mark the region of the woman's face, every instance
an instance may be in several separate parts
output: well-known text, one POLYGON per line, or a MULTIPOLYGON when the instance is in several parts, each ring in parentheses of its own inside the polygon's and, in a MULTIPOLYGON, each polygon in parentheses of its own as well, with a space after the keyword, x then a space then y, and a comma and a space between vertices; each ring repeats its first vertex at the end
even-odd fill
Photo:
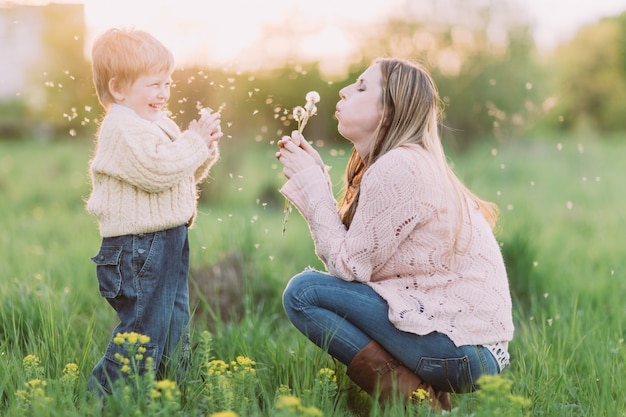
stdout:
POLYGON ((367 155, 374 138, 374 133, 382 117, 382 89, 381 84, 382 76, 380 64, 375 64, 370 67, 358 78, 356 82, 341 89, 339 93, 341 100, 337 103, 335 115, 338 121, 338 130, 341 135, 354 144, 356 150, 362 159, 367 155))

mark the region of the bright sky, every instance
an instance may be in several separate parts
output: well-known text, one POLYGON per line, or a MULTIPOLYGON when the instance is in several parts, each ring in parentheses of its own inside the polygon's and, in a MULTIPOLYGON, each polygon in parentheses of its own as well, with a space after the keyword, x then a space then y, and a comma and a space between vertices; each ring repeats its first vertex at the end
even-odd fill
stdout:
MULTIPOLYGON (((107 28, 117 26, 132 26, 149 31, 172 49, 178 61, 197 63, 213 62, 217 64, 232 62, 241 50, 250 45, 259 34, 264 23, 285 24, 285 16, 302 16, 302 22, 289 22, 309 28, 310 33, 304 42, 305 48, 313 53, 313 45, 323 45, 322 56, 337 59, 347 54, 351 41, 341 32, 341 28, 350 25, 365 25, 373 19, 379 18, 388 10, 393 10, 400 0, 378 0, 369 2, 361 0, 206 0, 51 0, 56 3, 84 3, 87 27, 87 45, 91 44, 93 37, 107 28)), ((578 28, 606 16, 616 15, 626 10, 626 0, 497 0, 513 2, 523 9, 526 8, 531 23, 534 23, 536 40, 541 48, 549 49, 573 36, 578 28)), ((12 0, 24 4, 46 4, 49 0, 12 0)), ((418 5, 419 0, 410 0, 418 5)))

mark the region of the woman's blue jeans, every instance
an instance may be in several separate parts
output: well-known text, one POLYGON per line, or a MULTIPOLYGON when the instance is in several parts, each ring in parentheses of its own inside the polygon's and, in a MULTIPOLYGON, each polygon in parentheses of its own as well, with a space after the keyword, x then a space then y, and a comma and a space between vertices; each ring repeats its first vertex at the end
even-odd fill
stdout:
POLYGON ((467 392, 477 389, 476 381, 483 374, 497 374, 499 370, 496 360, 486 347, 467 345, 458 347, 444 334, 435 332, 425 335, 419 335, 398 330, 389 320, 387 303, 367 285, 357 282, 348 282, 315 270, 306 270, 291 279, 283 293, 283 304, 290 321, 312 341, 344 364, 348 366, 356 354, 372 341, 376 341, 392 355, 423 380, 431 384, 435 390, 454 392, 467 392))
POLYGON ((151 337, 149 343, 142 345, 146 350, 144 358, 139 364, 139 373, 146 370, 145 358, 149 356, 153 359, 153 371, 164 372, 170 365, 181 377, 187 369, 189 356, 189 323, 190 317, 188 283, 189 259, 188 231, 185 224, 175 228, 151 233, 104 238, 98 254, 91 259, 96 265, 100 293, 117 313, 119 320, 104 355, 94 368, 87 385, 87 390, 111 393, 111 384, 124 375, 121 371, 122 364, 116 354, 129 357, 123 345, 118 345, 112 340, 117 333, 133 332, 151 337))

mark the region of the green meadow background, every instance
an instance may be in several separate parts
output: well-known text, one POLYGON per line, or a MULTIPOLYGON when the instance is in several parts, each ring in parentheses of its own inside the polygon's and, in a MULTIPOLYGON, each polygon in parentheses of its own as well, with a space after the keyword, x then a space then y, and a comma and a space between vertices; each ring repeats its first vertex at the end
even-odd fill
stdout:
MULTIPOLYGON (((625 327, 626 311, 625 202, 623 179, 626 143, 621 137, 585 135, 564 137, 530 136, 506 143, 482 142, 461 155, 449 154, 456 171, 476 193, 499 204, 502 214, 497 234, 505 256, 514 300, 515 338, 510 346, 513 365, 502 374, 507 383, 495 400, 472 394, 453 396, 454 415, 611 416, 626 416, 625 327)), ((297 211, 291 212, 283 235, 283 200, 277 190, 284 181, 274 156, 273 140, 237 142, 225 137, 221 144, 223 153, 204 189, 195 227, 190 230, 193 292, 198 304, 193 326, 194 359, 189 386, 173 412, 158 408, 142 415, 177 415, 204 416, 230 410, 246 415, 322 415, 326 416, 405 415, 404 410, 382 410, 357 396, 342 365, 331 360, 289 324, 281 307, 281 293, 289 278, 308 266, 322 267, 314 255, 307 227, 297 211), (240 355, 256 362, 255 378, 239 378, 220 390, 255 404, 244 410, 235 404, 211 401, 200 369, 207 358, 232 361, 240 355), (337 389, 322 394, 314 388, 319 371, 325 367, 336 371, 337 389), (302 401, 302 408, 276 410, 279 392, 287 392, 302 401)), ((102 354, 116 321, 113 311, 99 295, 94 266, 89 258, 97 252, 100 241, 96 222, 83 208, 89 192, 87 166, 93 148, 90 139, 61 141, 0 141, 0 416, 137 415, 131 407, 105 412, 85 400, 84 388, 91 369, 102 354), (27 405, 21 396, 33 374, 22 358, 35 354, 40 360, 37 377, 48 382, 40 404, 32 393, 27 405), (67 363, 77 363, 79 375, 68 391, 59 386, 67 363)), ((347 149, 340 146, 320 148, 329 165, 339 193, 347 149)))

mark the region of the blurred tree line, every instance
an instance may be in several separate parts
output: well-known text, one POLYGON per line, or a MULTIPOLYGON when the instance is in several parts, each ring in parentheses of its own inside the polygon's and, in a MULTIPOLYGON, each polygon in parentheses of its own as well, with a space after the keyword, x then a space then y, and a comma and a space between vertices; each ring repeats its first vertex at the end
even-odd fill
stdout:
MULTIPOLYGON (((481 139, 512 140, 523 135, 550 130, 573 131, 584 127, 603 132, 626 131, 626 13, 599 21, 580 30, 576 36, 547 56, 538 53, 529 25, 508 2, 465 0, 432 1, 434 13, 430 16, 412 8, 413 1, 407 0, 403 8, 383 22, 351 29, 358 45, 345 77, 340 81, 328 81, 318 62, 307 61, 290 52, 275 67, 252 71, 232 71, 227 68, 187 67, 176 70, 169 108, 183 127, 196 116, 200 107, 222 108, 224 131, 233 140, 271 141, 296 127, 290 112, 293 107, 304 104, 305 93, 314 89, 320 93, 319 115, 311 121, 306 134, 312 139, 323 139, 331 142, 339 139, 332 117, 339 90, 354 80, 377 56, 396 56, 418 60, 429 69, 438 84, 444 111, 444 139, 460 150, 481 139), (455 13, 442 13, 442 8, 455 13)), ((47 52, 37 82, 45 83, 44 95, 37 106, 28 106, 27 126, 35 120, 42 121, 59 136, 88 136, 94 133, 102 113, 93 89, 89 64, 76 40, 76 28, 51 26, 46 33, 47 52)), ((292 28, 281 25, 281 36, 290 37, 292 28)), ((268 26, 267 34, 276 32, 268 26)))

